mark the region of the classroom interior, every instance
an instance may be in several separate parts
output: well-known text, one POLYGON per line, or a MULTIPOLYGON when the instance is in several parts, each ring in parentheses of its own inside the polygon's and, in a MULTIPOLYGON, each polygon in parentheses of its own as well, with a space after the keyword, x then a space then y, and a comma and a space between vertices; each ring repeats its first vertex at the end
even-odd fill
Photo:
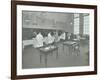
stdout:
POLYGON ((38 11, 22 11, 22 69, 42 68, 46 68, 63 67, 67 67, 84 66, 88 66, 89 64, 89 26, 89 14, 87 13, 72 13, 56 12, 38 11))

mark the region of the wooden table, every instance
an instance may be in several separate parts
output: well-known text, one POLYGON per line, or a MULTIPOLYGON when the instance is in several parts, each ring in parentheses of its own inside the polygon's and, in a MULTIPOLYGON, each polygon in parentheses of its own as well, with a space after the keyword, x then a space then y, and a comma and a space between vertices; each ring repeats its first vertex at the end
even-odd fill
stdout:
POLYGON ((49 54, 53 54, 54 51, 57 51, 56 54, 56 59, 58 57, 58 47, 53 45, 49 45, 49 46, 39 48, 40 54, 40 63, 42 59, 42 54, 45 58, 45 65, 47 68, 47 57, 49 54))

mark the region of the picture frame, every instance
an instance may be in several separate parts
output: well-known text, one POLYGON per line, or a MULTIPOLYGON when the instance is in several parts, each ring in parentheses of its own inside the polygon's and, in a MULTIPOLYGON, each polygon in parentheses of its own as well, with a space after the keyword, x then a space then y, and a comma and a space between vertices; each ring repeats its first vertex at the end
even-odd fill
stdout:
MULTIPOLYGON (((96 75, 97 73, 97 6, 95 5, 89 5, 73 4, 58 3, 42 2, 26 1, 11 1, 11 79, 13 80, 20 79, 24 79, 39 78, 54 77, 71 76, 88 75, 96 75), (35 11, 42 11, 64 13, 70 13, 68 12, 75 13, 89 13, 90 15, 90 25, 91 27, 90 32, 92 32, 92 34, 90 36, 90 42, 89 47, 90 45, 89 60, 89 65, 84 67, 85 66, 81 67, 79 66, 77 67, 64 67, 66 66, 59 68, 46 68, 35 69, 37 68, 31 69, 22 69, 22 60, 21 56, 22 52, 22 42, 19 40, 21 40, 23 35, 22 34, 22 30, 23 29, 19 28, 23 26, 22 17, 22 11, 26 11, 24 10, 35 11)), ((55 26, 55 23, 54 24, 55 26)))

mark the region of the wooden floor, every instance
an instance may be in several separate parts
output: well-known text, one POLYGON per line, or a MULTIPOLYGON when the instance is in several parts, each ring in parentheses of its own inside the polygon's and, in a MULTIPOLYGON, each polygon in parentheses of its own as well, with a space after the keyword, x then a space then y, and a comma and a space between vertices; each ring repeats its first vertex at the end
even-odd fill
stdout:
POLYGON ((25 48, 22 53, 22 67, 23 69, 38 68, 42 68, 57 67, 67 67, 71 66, 69 67, 74 66, 85 66, 89 65, 89 54, 88 45, 86 44, 80 44, 80 53, 77 57, 77 55, 74 51, 72 54, 69 54, 69 50, 67 46, 64 46, 64 50, 63 51, 63 46, 60 42, 58 45, 59 45, 58 48, 58 56, 56 56, 56 51, 54 51, 51 55, 50 53, 47 57, 47 65, 45 62, 45 56, 42 56, 42 58, 40 61, 40 54, 41 54, 39 50, 32 47, 33 46, 25 47, 25 48))

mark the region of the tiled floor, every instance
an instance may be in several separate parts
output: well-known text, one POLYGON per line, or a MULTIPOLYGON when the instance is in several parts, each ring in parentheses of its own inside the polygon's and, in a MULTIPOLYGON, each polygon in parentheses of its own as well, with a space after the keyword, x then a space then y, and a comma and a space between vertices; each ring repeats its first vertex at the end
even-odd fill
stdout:
POLYGON ((41 54, 39 50, 32 47, 33 46, 27 47, 23 50, 22 57, 22 67, 23 69, 34 68, 43 68, 48 67, 46 68, 51 67, 66 67, 71 66, 69 67, 74 66, 84 66, 89 65, 89 61, 87 60, 89 60, 88 51, 88 45, 86 44, 82 45, 84 44, 80 44, 80 55, 77 56, 75 52, 74 52, 71 54, 69 54, 68 46, 64 46, 64 50, 63 51, 63 46, 60 42, 58 45, 58 56, 56 59, 56 51, 53 52, 53 54, 49 54, 47 57, 47 66, 45 63, 45 58, 43 55, 41 61, 40 60, 40 54, 41 54))

